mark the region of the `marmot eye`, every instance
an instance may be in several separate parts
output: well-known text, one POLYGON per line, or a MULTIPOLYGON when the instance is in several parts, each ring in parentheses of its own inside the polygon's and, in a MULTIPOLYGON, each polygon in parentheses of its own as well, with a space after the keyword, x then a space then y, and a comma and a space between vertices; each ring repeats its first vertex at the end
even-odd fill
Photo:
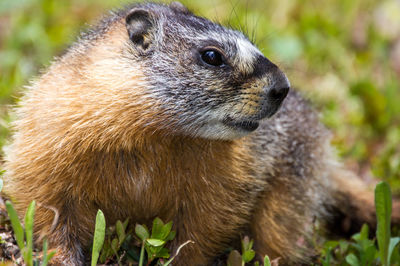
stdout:
POLYGON ((219 51, 213 50, 209 49, 211 50, 206 50, 201 53, 201 59, 206 63, 210 65, 216 66, 220 66, 224 64, 223 57, 219 51))

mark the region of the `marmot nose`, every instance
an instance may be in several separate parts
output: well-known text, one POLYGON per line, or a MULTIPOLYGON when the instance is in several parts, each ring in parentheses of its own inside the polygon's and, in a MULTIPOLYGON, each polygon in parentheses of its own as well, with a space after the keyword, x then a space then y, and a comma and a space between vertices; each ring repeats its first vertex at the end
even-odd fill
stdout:
POLYGON ((260 55, 257 59, 255 63, 255 69, 253 73, 254 77, 267 78, 268 82, 264 88, 265 98, 270 106, 274 109, 277 109, 287 95, 290 87, 290 84, 285 74, 274 64, 266 58, 264 56, 260 55))
POLYGON ((282 102, 287 95, 289 91, 289 87, 287 86, 280 86, 278 87, 274 87, 270 88, 267 94, 268 99, 275 102, 282 102))
POLYGON ((287 95, 289 91, 290 85, 288 80, 283 72, 278 69, 277 69, 275 73, 273 75, 272 82, 272 86, 268 86, 266 89, 267 99, 272 103, 280 104, 285 98, 287 95))

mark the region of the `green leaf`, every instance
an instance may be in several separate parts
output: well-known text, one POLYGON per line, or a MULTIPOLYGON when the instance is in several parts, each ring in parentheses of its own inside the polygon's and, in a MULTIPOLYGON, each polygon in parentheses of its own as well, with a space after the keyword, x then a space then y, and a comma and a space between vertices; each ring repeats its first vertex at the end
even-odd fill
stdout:
POLYGON ((328 254, 339 245, 339 242, 337 241, 326 241, 323 246, 322 254, 325 255, 323 254, 327 255, 328 254))
POLYGON ((26 244, 26 248, 24 251, 24 257, 25 263, 29 266, 33 266, 33 229, 35 210, 35 201, 32 201, 29 205, 25 215, 25 224, 26 244))
POLYGON ((349 247, 349 243, 345 241, 339 241, 339 249, 341 254, 343 254, 347 253, 347 251, 349 247))
POLYGON ((245 236, 242 240, 242 253, 249 249, 249 241, 250 241, 248 236, 245 236))
POLYGON ((244 253, 246 251, 251 249, 253 244, 253 243, 252 239, 251 242, 248 236, 245 236, 242 241, 242 253, 244 253))
POLYGON ((154 247, 159 247, 165 244, 165 241, 159 239, 155 239, 151 238, 150 239, 146 239, 146 242, 150 245, 154 247))
POLYGON ((236 250, 232 250, 229 255, 227 261, 227 265, 230 266, 241 266, 242 264, 242 257, 238 251, 236 250))
POLYGON ((52 252, 51 250, 51 252, 47 254, 47 260, 49 263, 54 256, 55 256, 56 252, 54 249, 52 252))
POLYGON ((176 232, 175 231, 171 231, 167 237, 166 237, 165 241, 170 241, 174 239, 176 235, 176 232))
POLYGON ((170 257, 169 250, 167 248, 163 248, 157 253, 157 257, 162 258, 168 258, 170 257))
POLYGON ((113 250, 114 254, 118 255, 117 254, 119 249, 119 242, 117 238, 114 238, 111 243, 111 249, 113 250))
POLYGON ((371 240, 372 244, 365 249, 365 264, 367 265, 371 265, 374 260, 376 256, 377 250, 373 242, 371 240))
POLYGON ((56 252, 57 251, 53 251, 49 253, 47 253, 48 247, 48 243, 47 239, 44 239, 43 243, 42 254, 43 254, 41 266, 47 266, 48 262, 49 262, 56 252))
POLYGON ((11 202, 10 201, 6 201, 6 207, 14 232, 17 244, 21 251, 23 250, 25 246, 24 241, 24 231, 20 221, 16 212, 11 202))
POLYGON ((111 248, 109 239, 108 239, 104 242, 103 246, 100 256, 99 260, 101 264, 105 263, 106 259, 110 256, 111 253, 112 255, 112 250, 111 248))
POLYGON ((242 241, 242 258, 244 262, 249 262, 254 258, 255 254, 255 253, 252 249, 253 243, 254 241, 249 239, 249 237, 247 236, 245 236, 242 241))
POLYGON ((167 239, 171 231, 172 225, 172 221, 169 222, 162 227, 161 234, 158 239, 165 240, 167 239))
POLYGON ((378 242, 379 252, 381 260, 384 266, 389 265, 388 256, 388 251, 390 240, 390 234, 391 236, 390 227, 391 216, 392 206, 391 197, 391 193, 389 185, 385 182, 380 182, 375 189, 375 202, 377 218, 377 231, 376 235, 378 242))
POLYGON ((352 254, 347 255, 345 259, 347 263, 348 263, 352 266, 360 266, 358 258, 354 255, 356 254, 350 253, 352 254))
POLYGON ((96 265, 99 257, 99 255, 103 245, 105 236, 105 232, 106 224, 104 215, 102 211, 98 210, 96 217, 95 230, 93 242, 92 257, 91 265, 94 266, 96 265))
POLYGON ((125 239, 126 236, 124 226, 120 220, 118 220, 116 224, 116 232, 118 237, 119 243, 119 245, 121 245, 125 239))
POLYGON ((48 264, 47 252, 48 246, 47 239, 44 239, 43 244, 42 253, 43 255, 42 260, 42 264, 40 265, 45 266, 48 264))
POLYGON ((163 246, 156 247, 151 245, 145 241, 145 248, 147 255, 148 262, 150 262, 155 258, 156 254, 162 247, 163 246))
POLYGON ((127 227, 129 223, 129 218, 128 218, 124 221, 123 226, 125 233, 127 228, 127 227))
POLYGON ((249 250, 245 251, 242 255, 243 261, 247 263, 248 262, 249 262, 253 259, 255 255, 255 251, 253 250, 249 250))
POLYGON ((42 261, 40 265, 41 266, 46 266, 56 253, 56 251, 52 251, 49 253, 47 253, 48 248, 48 244, 47 239, 44 239, 43 243, 42 254, 43 254, 42 261))
POLYGON ((391 238, 390 241, 388 255, 387 260, 388 258, 388 263, 390 263, 393 251, 396 246, 400 241, 400 237, 393 237, 395 238, 391 238))
POLYGON ((143 254, 145 254, 144 249, 145 251, 145 245, 144 240, 143 240, 140 253, 139 266, 143 266, 144 259, 145 255, 143 254))
POLYGON ((269 257, 266 255, 264 258, 264 266, 271 266, 271 263, 269 257))
POLYGON ((329 266, 331 265, 330 261, 331 261, 332 254, 331 253, 332 249, 331 248, 327 248, 326 250, 325 248, 325 255, 326 256, 322 257, 322 262, 321 260, 322 266, 329 266))
POLYGON ((249 242, 248 249, 249 250, 251 250, 253 246, 254 240, 252 240, 249 242))
POLYGON ((164 224, 162 220, 158 217, 154 219, 152 229, 151 238, 156 239, 162 239, 161 236, 162 238, 164 224))
POLYGON ((360 240, 364 240, 368 239, 369 232, 369 228, 367 224, 364 224, 361 229, 360 234, 360 240))
POLYGON ((148 238, 149 238, 149 233, 146 227, 142 225, 138 224, 135 227, 135 232, 138 237, 143 241, 148 238))
POLYGON ((353 235, 352 238, 353 239, 357 242, 359 242, 361 238, 361 233, 357 233, 353 235))

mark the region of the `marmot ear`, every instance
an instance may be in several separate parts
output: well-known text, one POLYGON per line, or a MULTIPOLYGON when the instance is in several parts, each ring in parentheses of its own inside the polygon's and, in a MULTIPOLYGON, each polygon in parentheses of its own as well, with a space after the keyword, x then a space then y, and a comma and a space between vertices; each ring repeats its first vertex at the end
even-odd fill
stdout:
POLYGON ((169 6, 173 9, 179 12, 186 13, 184 14, 189 14, 190 12, 182 3, 175 1, 173 2, 171 2, 169 6))
POLYGON ((149 11, 140 8, 136 8, 132 10, 126 17, 126 26, 129 36, 130 40, 136 45, 145 51, 151 43, 151 31, 154 26, 154 21, 149 11))

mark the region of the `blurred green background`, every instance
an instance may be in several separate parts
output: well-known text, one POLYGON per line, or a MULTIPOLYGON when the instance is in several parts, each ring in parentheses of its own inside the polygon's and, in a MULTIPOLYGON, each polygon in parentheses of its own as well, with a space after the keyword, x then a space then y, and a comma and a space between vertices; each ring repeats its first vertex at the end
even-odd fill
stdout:
MULTIPOLYGON (((321 114, 321 119, 334 133, 333 143, 346 164, 364 178, 367 182, 374 182, 374 176, 387 180, 395 192, 400 193, 400 0, 324 0, 270 0, 266 1, 246 0, 203 0, 201 1, 181 1, 196 13, 243 31, 254 41, 265 55, 285 70, 293 86, 304 92, 312 101, 321 114)), ((0 146, 4 145, 9 134, 9 125, 12 118, 10 106, 17 103, 24 86, 51 63, 52 58, 58 55, 76 39, 80 30, 95 22, 104 11, 131 1, 121 0, 0 0, 0 146)))

